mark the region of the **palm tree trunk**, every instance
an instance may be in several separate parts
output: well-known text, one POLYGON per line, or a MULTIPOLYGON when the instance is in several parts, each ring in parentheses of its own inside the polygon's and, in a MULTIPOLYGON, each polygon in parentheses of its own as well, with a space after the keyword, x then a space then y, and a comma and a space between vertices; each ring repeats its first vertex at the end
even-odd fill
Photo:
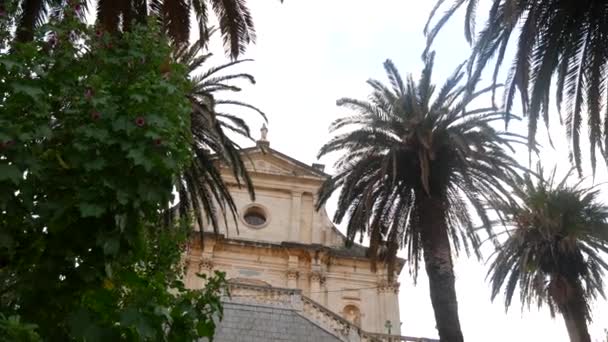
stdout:
POLYGON ((571 342, 591 342, 586 319, 587 315, 584 300, 580 297, 584 295, 581 288, 577 286, 572 294, 565 304, 560 306, 560 310, 564 319, 571 342))
POLYGON ((443 201, 439 198, 434 198, 423 195, 419 205, 420 215, 419 220, 425 265, 429 280, 430 294, 440 341, 445 342, 462 342, 463 338, 458 315, 458 307, 455 286, 455 280, 450 244, 445 216, 445 209, 443 201))
POLYGON ((34 30, 36 26, 37 22, 41 16, 43 11, 44 4, 43 0, 23 0, 21 8, 22 12, 21 17, 17 26, 16 35, 16 41, 21 42, 28 42, 33 40, 34 34, 34 30))

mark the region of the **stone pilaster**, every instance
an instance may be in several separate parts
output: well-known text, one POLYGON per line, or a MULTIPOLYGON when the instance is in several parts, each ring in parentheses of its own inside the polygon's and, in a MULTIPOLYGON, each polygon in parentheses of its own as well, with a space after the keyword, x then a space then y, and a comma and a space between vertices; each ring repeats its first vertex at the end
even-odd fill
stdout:
MULTIPOLYGON (((322 231, 321 228, 322 224, 319 219, 320 215, 313 209, 312 214, 311 220, 312 224, 311 239, 311 243, 316 244, 321 244, 322 242, 321 235, 322 231)), ((317 202, 318 198, 318 194, 314 194, 313 197, 313 208, 317 202)))
POLYGON ((292 194, 291 217, 291 224, 289 228, 289 241, 300 241, 300 228, 301 212, 302 192, 293 191, 292 194))
MULTIPOLYGON (((400 335, 400 322, 398 300, 398 296, 400 284, 395 281, 390 282, 386 280, 381 280, 378 285, 378 292, 380 301, 383 308, 384 317, 382 317, 384 322, 389 321, 391 328, 391 334, 396 335, 400 335)), ((387 330, 382 332, 387 333, 387 330)))
POLYGON ((315 270, 310 273, 310 289, 311 293, 310 294, 312 299, 317 302, 323 304, 321 300, 322 298, 322 288, 321 288, 325 281, 324 275, 321 271, 315 270))

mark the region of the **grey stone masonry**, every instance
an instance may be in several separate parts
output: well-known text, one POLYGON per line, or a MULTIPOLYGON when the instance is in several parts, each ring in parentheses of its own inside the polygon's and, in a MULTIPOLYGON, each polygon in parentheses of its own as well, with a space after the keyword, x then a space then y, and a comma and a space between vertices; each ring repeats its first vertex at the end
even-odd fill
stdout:
POLYGON ((341 340, 300 315, 292 309, 232 303, 224 302, 224 318, 216 329, 214 341, 221 342, 255 342, 278 341, 303 342, 337 342, 341 340))

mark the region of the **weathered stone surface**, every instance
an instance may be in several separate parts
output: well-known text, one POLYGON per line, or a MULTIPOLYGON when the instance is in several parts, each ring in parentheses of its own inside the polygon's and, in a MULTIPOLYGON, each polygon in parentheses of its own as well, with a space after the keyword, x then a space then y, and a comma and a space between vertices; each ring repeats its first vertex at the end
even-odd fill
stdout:
POLYGON ((321 328, 300 315, 295 310, 229 303, 224 303, 224 319, 219 325, 216 330, 214 341, 221 342, 232 342, 236 341, 257 342, 277 341, 296 342, 339 342, 340 339, 321 328))
MULTIPOLYGON (((211 274, 215 271, 224 271, 229 282, 297 290, 335 315, 350 321, 363 331, 377 333, 386 332, 386 321, 390 322, 393 334, 400 334, 400 319, 398 301, 397 284, 388 282, 387 266, 379 262, 376 273, 372 269, 366 247, 355 245, 346 247, 346 237, 333 225, 324 207, 317 209, 318 189, 329 176, 318 168, 307 165, 270 147, 265 128, 257 146, 240 150, 256 190, 254 201, 247 189, 236 182, 230 168, 221 166, 222 176, 229 188, 238 212, 235 220, 220 221, 219 235, 212 229, 210 224, 204 224, 202 235, 194 234, 186 256, 188 268, 184 281, 188 288, 196 289, 204 287, 204 282, 196 274, 211 274), (252 222, 245 217, 254 217, 252 222)), ((262 304, 285 309, 299 310, 284 293, 277 295, 257 290, 239 299, 238 304, 250 304, 249 300, 262 304), (251 296, 264 296, 263 304, 251 296)), ((335 334, 336 323, 327 324, 327 320, 335 320, 324 312, 322 320, 314 315, 304 316, 309 320, 335 334)), ((400 271, 405 260, 400 260, 396 271, 400 271)))

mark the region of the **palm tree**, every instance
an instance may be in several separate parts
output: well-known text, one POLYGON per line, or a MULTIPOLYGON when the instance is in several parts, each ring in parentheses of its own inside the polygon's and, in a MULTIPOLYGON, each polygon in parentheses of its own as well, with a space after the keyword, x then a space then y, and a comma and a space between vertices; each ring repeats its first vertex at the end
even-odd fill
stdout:
MULTIPOLYGON (((255 29, 250 11, 245 0, 96 0, 97 7, 96 11, 98 24, 106 30, 111 32, 115 32, 123 29, 127 30, 132 21, 144 22, 149 14, 158 19, 171 37, 178 42, 187 42, 190 34, 190 13, 194 12, 201 37, 204 41, 209 34, 209 13, 214 13, 218 20, 225 47, 230 56, 235 59, 244 52, 247 45, 255 41, 255 29)), ((66 5, 70 4, 71 9, 84 20, 84 14, 88 3, 94 1, 72 0, 19 0, 17 8, 18 22, 16 36, 17 41, 32 41, 34 29, 43 23, 49 12, 61 12, 66 5)))
POLYGON ((504 149, 511 149, 512 143, 523 142, 522 138, 512 134, 496 131, 490 124, 504 116, 490 108, 466 109, 475 98, 489 91, 492 87, 470 96, 466 96, 466 85, 459 85, 465 74, 460 66, 437 93, 431 82, 434 54, 430 53, 420 79, 416 84, 411 75, 404 81, 391 61, 387 60, 384 65, 390 84, 386 85, 376 80, 367 81, 373 89, 368 101, 346 98, 338 100, 337 104, 353 110, 353 115, 336 120, 330 128, 333 133, 346 127, 350 130, 338 134, 321 148, 319 157, 338 150, 345 152, 335 165, 338 173, 326 181, 320 190, 317 206, 324 204, 333 193, 340 189, 334 221, 338 224, 348 215, 347 236, 351 242, 357 234, 370 236, 370 256, 375 263, 379 255, 385 255, 389 276, 393 276, 396 253, 400 247, 407 251, 410 266, 415 278, 422 254, 429 279, 430 294, 441 341, 463 341, 459 320, 452 256, 464 247, 467 254, 472 251, 479 257, 480 234, 478 229, 473 229, 472 214, 476 214, 488 229, 491 225, 483 202, 501 203, 509 200, 508 186, 517 176, 518 164, 504 149))
POLYGON ((529 306, 535 300, 538 305, 547 304, 553 317, 556 311, 562 313, 571 342, 591 342, 586 323, 591 319, 589 303, 599 295, 604 297, 602 277, 608 265, 600 256, 601 252, 608 253, 608 207, 598 201, 599 192, 597 188, 584 188, 579 183, 571 186, 567 184, 568 175, 560 183, 555 182, 555 171, 549 179, 545 179, 540 169, 540 178, 536 182, 530 177, 513 189, 522 202, 501 209, 507 225, 511 227, 508 238, 496 252, 488 273, 492 287, 493 300, 504 286, 506 309, 510 306, 517 285, 519 285, 521 301, 529 306))
MULTIPOLYGON (((429 47, 443 25, 461 6, 466 5, 465 33, 467 40, 474 44, 469 66, 473 82, 480 78, 481 72, 491 59, 495 58, 494 81, 503 62, 509 41, 514 34, 517 41, 515 55, 505 87, 505 109, 510 112, 515 95, 519 91, 524 113, 529 116, 529 144, 534 144, 539 116, 549 127, 550 117, 550 101, 551 87, 555 81, 555 98, 559 114, 559 121, 562 122, 562 107, 565 107, 565 122, 571 147, 571 158, 581 174, 581 156, 580 133, 585 111, 592 169, 596 168, 596 152, 601 151, 608 165, 608 154, 605 150, 608 145, 608 118, 603 114, 608 100, 606 93, 608 73, 608 9, 604 0, 588 0, 576 2, 569 0, 493 0, 485 26, 474 40, 476 10, 479 0, 454 0, 452 5, 431 30, 426 29, 429 47)), ((439 0, 431 15, 430 20, 445 1, 439 0)))
MULTIPOLYGON (((247 123, 240 117, 231 113, 231 109, 245 109, 261 115, 266 120, 265 114, 255 106, 236 100, 216 98, 226 92, 238 92, 242 89, 233 82, 238 81, 255 82, 254 77, 246 73, 228 74, 223 73, 229 68, 250 60, 236 60, 199 72, 211 56, 211 53, 202 53, 206 42, 196 42, 189 47, 183 46, 176 49, 174 59, 188 67, 193 85, 192 91, 188 96, 192 104, 192 112, 191 119, 193 162, 184 172, 175 184, 180 203, 175 208, 180 217, 186 217, 192 212, 199 227, 205 226, 202 218, 206 218, 214 230, 218 229, 219 218, 227 219, 227 214, 231 214, 235 221, 237 209, 228 188, 220 174, 219 164, 229 167, 237 183, 246 187, 251 197, 254 198, 254 189, 240 154, 240 147, 233 139, 238 136, 253 141, 247 123)), ((175 215, 167 215, 169 219, 175 215)))

